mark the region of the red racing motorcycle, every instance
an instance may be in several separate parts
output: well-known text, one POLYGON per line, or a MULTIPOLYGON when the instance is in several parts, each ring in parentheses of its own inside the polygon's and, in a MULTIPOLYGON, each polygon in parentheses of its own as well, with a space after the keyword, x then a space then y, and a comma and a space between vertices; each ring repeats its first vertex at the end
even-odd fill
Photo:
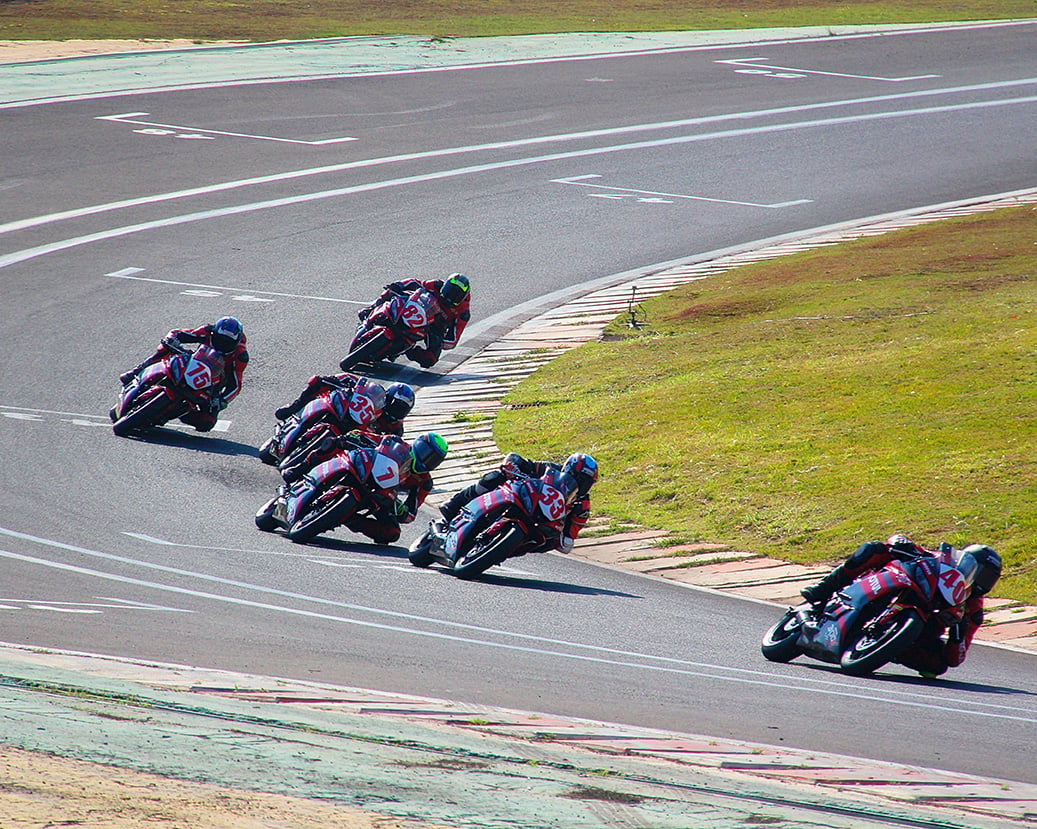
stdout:
POLYGON ((363 517, 376 517, 384 507, 396 508, 401 475, 400 465, 409 449, 398 450, 380 445, 376 448, 343 452, 320 464, 306 474, 312 481, 301 481, 280 486, 275 496, 256 513, 255 524, 261 530, 270 532, 282 528, 293 542, 304 543, 341 525, 352 530, 352 519, 363 517), (319 482, 315 491, 312 485, 313 481, 319 482), (302 497, 308 488, 310 497, 302 497))
POLYGON ((349 371, 359 364, 370 364, 383 360, 392 362, 405 352, 425 339, 429 327, 441 312, 437 299, 433 293, 423 287, 405 295, 393 295, 374 308, 368 316, 358 324, 347 355, 339 362, 342 371, 349 371))
POLYGON ((306 404, 301 411, 278 423, 273 434, 259 449, 259 458, 263 463, 274 466, 294 465, 308 454, 324 437, 341 435, 366 427, 377 419, 384 406, 385 390, 378 383, 361 379, 351 390, 336 390, 320 396, 306 404))
POLYGON ((863 574, 847 587, 833 595, 823 608, 806 603, 793 607, 764 635, 761 645, 762 654, 772 662, 788 662, 802 655, 838 665, 844 673, 857 676, 870 674, 886 663, 893 661, 916 641, 930 621, 939 614, 946 623, 960 622, 975 573, 975 559, 967 558, 971 565, 962 564, 957 551, 943 543, 939 556, 921 555, 891 562, 881 569, 863 574))
POLYGON ((437 562, 458 578, 471 579, 509 558, 550 549, 556 544, 576 495, 577 485, 572 476, 551 468, 540 478, 518 477, 471 501, 449 523, 431 522, 425 534, 410 546, 409 559, 414 566, 425 567, 437 562))
POLYGON ((209 411, 212 398, 223 382, 225 366, 224 354, 208 345, 202 343, 192 352, 172 340, 166 339, 162 342, 172 353, 149 365, 121 390, 119 402, 112 410, 113 432, 120 437, 135 431, 163 425, 171 420, 182 417, 192 411, 209 411))

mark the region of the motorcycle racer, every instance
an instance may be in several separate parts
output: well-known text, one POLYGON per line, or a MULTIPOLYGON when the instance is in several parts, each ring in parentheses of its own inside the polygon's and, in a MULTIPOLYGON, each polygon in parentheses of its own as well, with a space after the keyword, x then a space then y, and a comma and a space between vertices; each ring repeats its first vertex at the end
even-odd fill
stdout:
POLYGON ((450 350, 457 346, 463 331, 470 319, 470 280, 462 273, 453 273, 445 280, 422 280, 412 279, 396 281, 385 286, 382 293, 376 301, 359 312, 358 317, 361 322, 366 321, 374 309, 395 295, 406 296, 423 287, 436 297, 439 312, 426 331, 425 346, 415 345, 406 351, 406 356, 424 368, 430 368, 438 361, 444 349, 450 350))
MULTIPOLYGON (((279 420, 284 420, 302 410, 307 404, 320 397, 341 391, 350 392, 356 388, 358 383, 373 384, 371 380, 352 373, 340 373, 333 375, 315 375, 310 377, 305 388, 294 401, 275 410, 275 417, 279 420)), ((384 404, 374 420, 364 427, 380 434, 391 434, 403 436, 403 421, 413 408, 415 401, 415 395, 412 387, 404 383, 394 383, 384 390, 384 404)))
POLYGON ((344 474, 350 474, 362 482, 371 471, 373 455, 382 453, 397 463, 401 480, 389 499, 381 499, 373 517, 355 516, 349 522, 350 529, 363 534, 380 544, 391 544, 399 539, 401 532, 400 523, 411 523, 433 487, 431 472, 445 459, 448 449, 446 441, 437 433, 423 433, 410 444, 395 436, 383 436, 377 445, 369 449, 347 449, 345 436, 333 440, 333 450, 302 476, 300 481, 286 490, 286 498, 289 522, 293 522, 324 488, 344 474))
POLYGON ((565 520, 562 532, 557 540, 557 549, 565 554, 571 552, 576 539, 590 517, 590 502, 589 491, 598 478, 598 465, 592 456, 582 453, 574 453, 561 465, 547 461, 533 461, 525 458, 516 453, 508 453, 498 468, 484 474, 479 480, 458 492, 440 507, 440 511, 447 522, 451 521, 464 506, 476 498, 493 490, 510 480, 521 477, 540 477, 549 469, 555 469, 571 476, 576 482, 576 494, 565 520))
MULTIPOLYGON (((205 343, 224 355, 224 367, 223 384, 211 398, 209 411, 191 411, 180 419, 200 432, 206 432, 215 427, 219 413, 241 392, 243 372, 249 360, 246 337, 240 321, 233 317, 222 317, 213 324, 193 329, 173 329, 164 337, 157 350, 149 357, 133 369, 120 375, 120 380, 124 386, 129 385, 148 366, 163 359, 174 351, 165 344, 180 346, 186 343, 205 343)), ((109 412, 111 419, 115 419, 116 412, 114 408, 109 412)))
POLYGON ((863 542, 850 556, 816 584, 802 589, 801 594, 811 604, 822 606, 837 592, 865 573, 879 570, 892 561, 926 556, 945 557, 956 554, 957 558, 951 561, 959 570, 973 573, 970 591, 962 604, 951 613, 934 617, 917 641, 895 660, 928 678, 932 678, 962 664, 976 632, 984 620, 984 597, 998 581, 1002 570, 1002 562, 998 553, 988 545, 972 544, 959 551, 931 551, 920 546, 903 534, 895 534, 884 541, 863 542))

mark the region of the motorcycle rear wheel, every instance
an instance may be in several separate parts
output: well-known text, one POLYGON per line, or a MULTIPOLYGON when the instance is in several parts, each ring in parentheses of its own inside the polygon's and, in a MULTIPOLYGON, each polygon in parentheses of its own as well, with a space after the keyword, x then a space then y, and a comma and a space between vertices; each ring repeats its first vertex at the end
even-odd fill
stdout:
POLYGON ((925 622, 916 609, 905 608, 880 628, 875 629, 867 625, 858 633, 850 646, 843 653, 840 660, 840 666, 843 672, 855 676, 863 676, 871 673, 892 660, 908 647, 921 635, 925 622))
POLYGON ((389 350, 392 342, 382 333, 378 333, 366 340, 345 356, 340 362, 341 371, 348 371, 357 364, 378 362, 389 350))
POLYGON ((359 503, 352 493, 348 491, 337 499, 319 500, 312 508, 294 522, 288 531, 288 536, 293 542, 305 543, 313 538, 342 524, 358 509, 359 503))
POLYGON ((157 393, 138 407, 132 409, 113 423, 112 428, 114 434, 121 437, 125 437, 132 432, 162 424, 169 419, 165 411, 168 406, 168 400, 165 394, 157 393))
POLYGON ((501 535, 485 540, 481 538, 477 540, 471 551, 462 557, 451 569, 451 573, 461 579, 471 579, 477 577, 493 566, 502 562, 514 553, 526 539, 525 533, 517 527, 512 526, 501 535))
POLYGON ((794 609, 789 609, 780 621, 766 632, 761 643, 761 651, 765 658, 772 662, 787 663, 803 653, 797 643, 801 630, 802 625, 794 609))

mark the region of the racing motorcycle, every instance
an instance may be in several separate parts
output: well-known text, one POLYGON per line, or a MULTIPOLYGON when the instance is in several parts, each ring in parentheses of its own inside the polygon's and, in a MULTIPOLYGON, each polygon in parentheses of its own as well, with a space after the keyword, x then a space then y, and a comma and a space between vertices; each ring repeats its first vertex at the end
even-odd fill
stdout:
POLYGON ((316 495, 301 510, 295 501, 308 485, 302 481, 280 486, 275 496, 256 512, 255 523, 260 530, 270 532, 282 528, 293 542, 304 543, 339 526, 353 529, 352 520, 361 517, 375 517, 385 507, 397 509, 401 458, 380 449, 351 451, 337 456, 313 469, 314 476, 322 482, 316 495))
POLYGON ((391 296, 374 308, 366 318, 360 321, 350 345, 348 354, 339 362, 342 371, 349 371, 359 364, 370 364, 383 360, 392 362, 405 352, 425 339, 428 328, 440 312, 438 302, 434 294, 423 286, 409 294, 391 296))
POLYGON ((343 392, 335 391, 312 400, 297 413, 278 423, 273 434, 259 449, 259 458, 263 463, 274 466, 295 466, 327 436, 339 436, 367 426, 377 419, 384 405, 385 391, 379 384, 360 379, 347 396, 343 392))
POLYGON ((576 482, 568 475, 551 468, 540 478, 518 476, 470 502, 448 523, 437 521, 430 522, 428 530, 411 545, 408 558, 415 567, 427 567, 437 563, 459 578, 472 579, 507 559, 550 548, 557 540, 576 494, 576 482))
POLYGON ((207 344, 201 344, 192 352, 170 338, 165 338, 162 342, 170 354, 144 368, 134 379, 121 390, 119 401, 110 413, 113 420, 113 433, 123 437, 134 431, 163 425, 192 411, 209 411, 212 398, 222 384, 225 367, 225 359, 222 353, 207 344))
POLYGON ((895 659, 915 642, 928 624, 939 616, 944 622, 952 624, 960 621, 975 571, 959 568, 957 553, 949 544, 941 544, 939 556, 923 555, 892 561, 880 570, 865 573, 830 599, 823 608, 807 603, 789 608, 781 620, 764 634, 761 646, 762 654, 772 662, 788 662, 802 655, 838 665, 844 673, 856 676, 867 675, 895 659))

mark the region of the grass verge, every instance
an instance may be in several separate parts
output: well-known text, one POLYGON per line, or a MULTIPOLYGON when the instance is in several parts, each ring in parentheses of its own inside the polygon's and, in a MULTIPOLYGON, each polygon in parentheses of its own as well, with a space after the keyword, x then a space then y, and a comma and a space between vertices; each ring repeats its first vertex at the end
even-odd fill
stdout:
POLYGON ((603 339, 562 356, 521 383, 504 401, 521 407, 501 412, 494 425, 498 446, 535 457, 561 458, 577 449, 595 454, 604 472, 595 492, 595 508, 618 520, 668 530, 676 541, 709 541, 807 564, 842 557, 862 541, 904 530, 922 544, 989 542, 1003 553, 1007 570, 995 594, 1037 605, 1037 394, 1036 292, 1037 212, 1030 206, 933 224, 732 270, 645 303, 650 327, 638 333, 617 321, 603 339))
POLYGON ((566 32, 669 31, 829 25, 846 25, 1024 18, 1034 16, 1033 0, 888 0, 849 0, 839 3, 822 3, 815 0, 718 0, 711 2, 676 0, 615 0, 568 0, 564 3, 532 2, 528 0, 392 0, 314 0, 304 3, 275 0, 232 2, 219 0, 0 0, 0 40, 136 39, 172 39, 270 41, 357 35, 413 34, 435 37, 486 36, 566 32))

